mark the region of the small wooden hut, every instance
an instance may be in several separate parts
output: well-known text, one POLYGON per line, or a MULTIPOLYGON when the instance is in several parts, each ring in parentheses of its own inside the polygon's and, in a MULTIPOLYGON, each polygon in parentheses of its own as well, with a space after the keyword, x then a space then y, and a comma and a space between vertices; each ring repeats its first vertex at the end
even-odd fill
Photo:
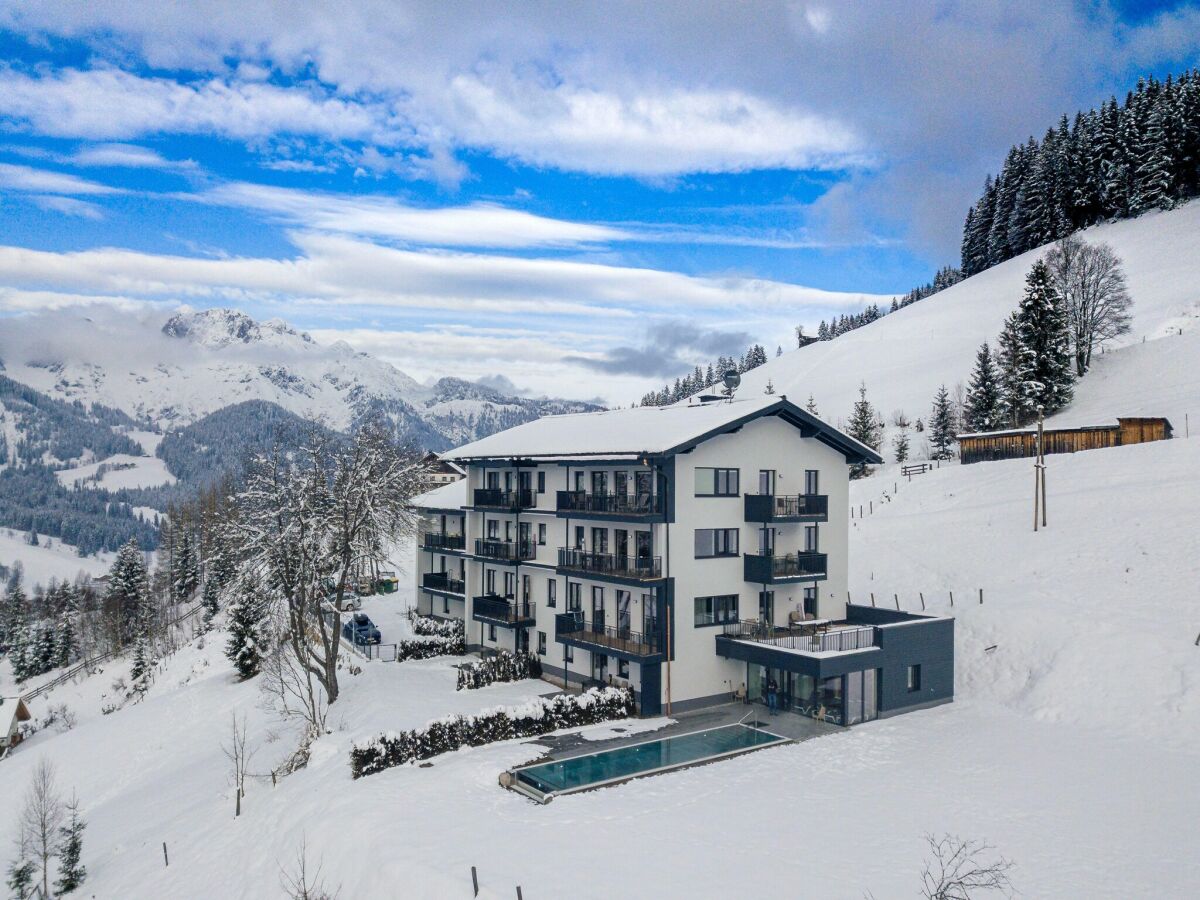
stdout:
POLYGON ((31 714, 22 698, 18 697, 0 697, 0 756, 21 742, 20 723, 31 720, 31 714))
MULTIPOLYGON (((1156 417, 1118 417, 1116 425, 1087 426, 1044 430, 1044 453, 1049 454, 1067 453, 1169 439, 1172 435, 1172 426, 1166 418, 1156 417)), ((964 434, 958 436, 960 459, 963 464, 1004 459, 1031 457, 1036 454, 1037 436, 1036 429, 1016 429, 1004 431, 964 434)))

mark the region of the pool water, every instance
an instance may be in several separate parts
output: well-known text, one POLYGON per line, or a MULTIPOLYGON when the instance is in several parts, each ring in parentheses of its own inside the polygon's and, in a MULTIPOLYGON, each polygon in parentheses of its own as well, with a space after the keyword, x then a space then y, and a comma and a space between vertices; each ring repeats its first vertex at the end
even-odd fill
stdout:
POLYGON ((736 724, 634 744, 597 753, 539 764, 515 770, 513 774, 519 783, 544 796, 575 791, 660 770, 679 767, 784 742, 788 739, 746 725, 736 724))

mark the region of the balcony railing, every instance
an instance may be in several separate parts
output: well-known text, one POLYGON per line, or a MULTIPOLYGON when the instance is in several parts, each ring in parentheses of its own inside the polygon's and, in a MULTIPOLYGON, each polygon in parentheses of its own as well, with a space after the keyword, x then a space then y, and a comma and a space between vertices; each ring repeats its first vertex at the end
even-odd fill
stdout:
POLYGON ((876 629, 872 626, 837 627, 822 633, 805 633, 801 630, 774 628, 756 621, 741 621, 723 626, 723 632, 726 637, 774 646, 780 649, 814 653, 827 652, 843 652, 867 649, 876 646, 876 629))
POLYGON ((434 551, 464 550, 466 540, 463 534, 445 534, 438 532, 427 532, 422 535, 422 547, 427 550, 434 551))
POLYGON ((567 548, 559 548, 558 557, 558 567, 585 574, 611 576, 643 580, 657 579, 662 577, 662 559, 658 556, 637 556, 619 555, 567 548))
POLYGON ((827 554, 814 552, 779 555, 767 554, 744 554, 744 577, 746 581, 764 583, 794 579, 821 578, 825 576, 827 571, 827 554))
POLYGON ((509 625, 533 624, 536 620, 536 604, 531 602, 510 600, 494 595, 486 595, 472 598, 472 618, 498 622, 509 625))
POLYGON ((593 513, 614 515, 643 516, 661 515, 665 507, 662 494, 636 493, 591 493, 584 491, 557 491, 557 511, 562 512, 593 513))
POLYGON ((488 488, 474 489, 474 506, 478 508, 514 510, 533 508, 536 504, 536 494, 530 489, 506 490, 488 488))
POLYGON ((423 588, 461 595, 465 593, 465 584, 463 580, 453 577, 450 573, 438 572, 424 573, 422 583, 423 588))
POLYGON ((629 627, 611 626, 584 620, 581 614, 566 613, 556 616, 556 637, 567 637, 577 642, 596 645, 635 656, 652 656, 660 653, 660 639, 658 634, 648 634, 631 630, 629 627))
POLYGON ((532 540, 524 541, 506 541, 494 539, 475 539, 475 556, 504 561, 520 561, 533 559, 536 554, 536 545, 532 540))
POLYGON ((744 501, 746 522, 763 522, 791 520, 796 521, 820 521, 828 518, 828 496, 819 494, 793 495, 757 495, 747 494, 744 501))

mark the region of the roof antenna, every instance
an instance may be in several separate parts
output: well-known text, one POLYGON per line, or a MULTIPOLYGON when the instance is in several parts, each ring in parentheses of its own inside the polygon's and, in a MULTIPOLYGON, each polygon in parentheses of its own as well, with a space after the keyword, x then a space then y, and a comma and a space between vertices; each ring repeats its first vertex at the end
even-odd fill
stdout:
POLYGON ((724 386, 722 393, 727 400, 731 401, 733 394, 739 386, 741 379, 739 374, 734 370, 730 369, 724 373, 722 379, 724 386))

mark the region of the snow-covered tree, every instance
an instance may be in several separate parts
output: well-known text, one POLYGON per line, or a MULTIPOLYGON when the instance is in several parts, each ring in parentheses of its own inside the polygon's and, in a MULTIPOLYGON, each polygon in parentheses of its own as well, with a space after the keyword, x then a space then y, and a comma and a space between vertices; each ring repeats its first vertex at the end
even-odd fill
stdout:
POLYGON ((61 895, 70 893, 78 889, 86 878, 87 870, 82 861, 83 833, 86 827, 86 822, 79 814, 78 800, 74 796, 66 805, 68 820, 66 825, 60 827, 61 840, 58 846, 59 874, 54 885, 56 891, 61 895))
POLYGON ((1048 415, 1062 408, 1071 400, 1073 392, 1072 352, 1066 314, 1062 301, 1052 282, 1048 266, 1039 259, 1027 274, 1025 292, 1017 312, 1017 338, 1019 350, 1015 401, 1021 418, 1028 420, 1035 416, 1040 405, 1048 415))
MULTIPOLYGON (((882 439, 882 430, 877 412, 867 399, 865 383, 859 389, 859 400, 854 404, 847 432, 850 436, 874 450, 879 451, 882 439)), ((857 463, 851 466, 851 478, 862 477, 870 472, 865 463, 857 463)))
POLYGON ((256 579, 248 575, 233 588, 233 598, 228 608, 228 623, 229 637, 225 651, 228 658, 243 679, 251 678, 261 670, 264 658, 270 651, 268 612, 268 604, 263 595, 263 585, 256 579))
POLYGON ((1120 259, 1108 244, 1091 244, 1073 235, 1058 242, 1047 254, 1046 261, 1054 284, 1065 306, 1077 376, 1082 377, 1089 369, 1093 351, 1107 341, 1129 332, 1131 321, 1130 309, 1132 305, 1120 259))
POLYGON ((146 624, 146 610, 150 597, 149 577, 144 557, 135 538, 131 540, 119 550, 111 569, 105 597, 105 607, 118 623, 118 639, 123 642, 132 638, 139 627, 146 624))
POLYGON ((202 596, 202 618, 203 626, 206 631, 211 627, 213 620, 219 611, 220 595, 220 588, 215 578, 210 574, 205 581, 202 596))
POLYGON ((966 428, 973 432, 983 432, 995 430, 1002 425, 1004 407, 1000 378, 988 344, 984 342, 977 352, 976 363, 969 380, 965 404, 964 415, 966 428))
POLYGON ((29 900, 34 890, 34 880, 36 873, 36 867, 32 861, 21 857, 11 863, 7 871, 6 885, 13 893, 14 900, 29 900))
POLYGON ((934 399, 929 429, 929 437, 932 459, 945 460, 953 458, 952 446, 955 441, 949 394, 944 385, 939 388, 934 399))
POLYGON ((178 529, 174 539, 170 561, 170 574, 172 599, 176 602, 185 602, 195 594, 200 582, 199 561, 195 552, 191 535, 186 529, 178 529))
POLYGON ((901 463, 905 462, 909 459, 910 445, 910 440, 906 431, 902 431, 893 438, 893 446, 896 462, 901 463))
POLYGON ((807 412, 815 417, 819 417, 818 407, 812 394, 811 393, 805 406, 807 412))

